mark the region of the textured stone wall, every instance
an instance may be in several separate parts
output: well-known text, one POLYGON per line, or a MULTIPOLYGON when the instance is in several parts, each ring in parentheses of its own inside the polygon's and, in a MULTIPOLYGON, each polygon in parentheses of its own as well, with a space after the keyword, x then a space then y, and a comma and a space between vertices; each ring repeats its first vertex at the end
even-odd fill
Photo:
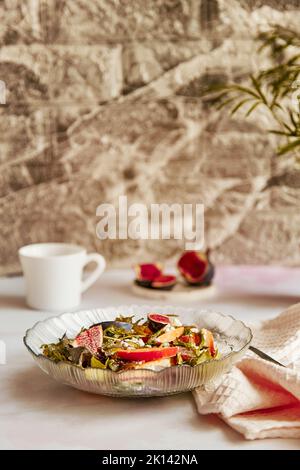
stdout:
POLYGON ((119 195, 127 194, 130 201, 159 202, 204 202, 206 209, 206 243, 213 248, 214 259, 220 263, 272 263, 299 264, 300 216, 300 174, 288 159, 279 159, 274 155, 275 141, 265 132, 267 117, 261 113, 246 121, 239 116, 230 119, 226 111, 217 111, 201 97, 208 84, 229 77, 243 77, 267 58, 257 57, 254 36, 274 23, 298 28, 300 19, 300 0, 0 0, 0 79, 6 82, 8 106, 0 108, 0 275, 19 271, 16 252, 19 246, 36 241, 70 241, 85 244, 88 249, 103 252, 113 265, 125 265, 137 260, 174 258, 182 248, 182 244, 174 241, 99 241, 95 235, 97 205, 103 202, 116 202, 119 195))

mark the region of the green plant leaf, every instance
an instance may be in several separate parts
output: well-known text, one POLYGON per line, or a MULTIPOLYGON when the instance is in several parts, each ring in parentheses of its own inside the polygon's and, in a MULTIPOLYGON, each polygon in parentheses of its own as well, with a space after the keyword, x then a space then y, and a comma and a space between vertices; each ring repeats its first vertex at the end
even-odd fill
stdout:
POLYGON ((269 129, 268 132, 273 134, 289 137, 291 137, 290 133, 284 132, 284 131, 269 129))
POLYGON ((257 102, 255 103, 250 107, 245 115, 247 118, 256 108, 256 107, 262 104, 261 102, 257 102))
POLYGON ((255 89, 259 95, 264 104, 268 105, 267 100, 262 91, 261 88, 259 81, 252 75, 250 75, 250 78, 255 89))
POLYGON ((294 150, 298 147, 300 147, 300 139, 297 139, 296 141, 290 142, 286 145, 279 147, 277 151, 277 154, 280 156, 290 152, 294 150))
POLYGON ((246 103, 250 101, 252 101, 252 99, 250 98, 246 98, 248 99, 245 99, 239 102, 231 111, 231 115, 234 115, 238 110, 239 109, 246 103))
POLYGON ((263 104, 278 125, 278 129, 270 129, 269 132, 283 138, 288 138, 288 144, 284 139, 283 144, 278 149, 278 154, 282 155, 292 151, 299 147, 300 127, 300 115, 292 111, 287 104, 287 98, 295 91, 292 85, 300 76, 300 32, 274 24, 269 31, 260 34, 257 39, 261 42, 258 52, 266 50, 272 62, 271 66, 258 72, 259 73, 249 75, 249 84, 234 83, 222 84, 220 89, 221 93, 219 99, 222 99, 222 103, 217 105, 219 110, 226 106, 232 104, 231 115, 235 113, 242 107, 249 102, 249 107, 244 116, 247 117, 256 110, 259 105, 263 104))
POLYGON ((236 97, 231 97, 233 98, 230 98, 222 102, 217 106, 217 110, 220 110, 226 106, 230 103, 236 100, 236 97))
POLYGON ((259 94, 255 93, 255 91, 250 88, 240 85, 235 85, 231 87, 234 89, 250 95, 258 99, 260 99, 260 98, 259 94))
POLYGON ((108 368, 107 367, 108 360, 107 359, 105 364, 104 364, 99 360, 93 356, 92 356, 91 360, 91 364, 89 365, 93 368, 104 369, 108 368))
POLYGON ((288 125, 284 122, 282 122, 283 126, 289 131, 290 135, 293 135, 293 131, 289 125, 288 125))
POLYGON ((288 111, 290 118, 291 122, 294 126, 295 130, 297 130, 299 126, 300 122, 298 120, 298 123, 295 119, 294 114, 291 110, 288 110, 288 111))
POLYGON ((275 107, 281 110, 282 112, 283 108, 279 103, 275 102, 273 104, 272 102, 271 109, 275 107))

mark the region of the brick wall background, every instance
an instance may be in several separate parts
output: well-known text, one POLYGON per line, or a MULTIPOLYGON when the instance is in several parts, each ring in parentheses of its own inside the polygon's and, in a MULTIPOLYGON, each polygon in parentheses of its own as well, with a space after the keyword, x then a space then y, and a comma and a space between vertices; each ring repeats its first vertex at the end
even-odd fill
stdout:
POLYGON ((298 28, 300 19, 300 0, 0 0, 0 79, 6 82, 8 105, 0 109, 0 275, 19 271, 16 252, 19 246, 36 241, 72 241, 100 251, 115 265, 125 265, 137 260, 172 258, 182 249, 182 244, 174 241, 99 241, 95 235, 96 207, 103 202, 116 202, 119 196, 126 193, 131 201, 156 202, 204 202, 206 209, 206 244, 212 247, 215 261, 219 263, 264 263, 299 264, 300 216, 300 172, 289 159, 275 157, 275 139, 266 134, 267 118, 262 111, 246 121, 239 116, 230 119, 227 111, 217 111, 201 97, 208 84, 229 77, 242 77, 258 67, 266 58, 256 54, 255 35, 275 23, 298 28))

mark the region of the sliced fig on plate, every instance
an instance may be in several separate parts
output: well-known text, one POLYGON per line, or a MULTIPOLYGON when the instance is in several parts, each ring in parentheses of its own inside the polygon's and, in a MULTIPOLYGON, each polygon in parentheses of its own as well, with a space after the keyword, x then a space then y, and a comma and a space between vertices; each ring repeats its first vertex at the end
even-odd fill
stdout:
POLYGON ((208 250, 206 253, 197 251, 186 251, 180 258, 177 264, 178 269, 181 274, 187 283, 191 285, 200 286, 206 286, 210 285, 214 276, 214 268, 213 264, 209 261, 209 255, 208 250))
POLYGON ((170 275, 160 275, 152 281, 150 287, 154 289, 169 290, 171 290, 175 285, 177 281, 177 280, 176 276, 170 275))
POLYGON ((156 331, 160 330, 162 328, 166 325, 171 324, 171 318, 166 315, 155 313, 149 313, 147 317, 148 317, 149 325, 151 329, 151 330, 156 331))
POLYGON ((171 330, 157 337, 157 342, 161 343, 161 344, 165 343, 169 343, 176 340, 178 338, 184 333, 184 327, 182 326, 177 328, 176 328, 173 330, 171 330))
POLYGON ((93 325, 93 326, 80 332, 73 341, 72 346, 75 347, 84 347, 93 355, 97 354, 98 349, 101 348, 103 341, 103 331, 101 325, 93 325))
POLYGON ((135 270, 136 276, 135 283, 140 286, 143 287, 155 289, 169 290, 173 288, 177 281, 176 276, 170 275, 164 275, 162 272, 162 265, 158 263, 154 264, 140 264, 135 266, 135 270))
POLYGON ((176 356, 179 348, 177 347, 170 347, 162 348, 158 347, 156 348, 148 348, 136 349, 128 350, 130 349, 119 350, 115 353, 116 357, 122 360, 127 361, 138 362, 140 361, 145 362, 152 361, 164 358, 168 358, 176 356))
POLYGON ((162 265, 158 264, 159 263, 153 264, 147 263, 149 264, 141 264, 135 265, 134 269, 135 271, 136 277, 135 282, 139 285, 143 287, 151 287, 151 284, 154 279, 158 277, 162 274, 162 265))

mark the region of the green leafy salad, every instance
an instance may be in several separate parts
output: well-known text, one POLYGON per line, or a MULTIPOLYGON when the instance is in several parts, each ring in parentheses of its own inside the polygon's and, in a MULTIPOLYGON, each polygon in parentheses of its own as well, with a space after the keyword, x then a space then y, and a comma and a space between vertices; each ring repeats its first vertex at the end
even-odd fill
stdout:
POLYGON ((64 361, 85 368, 92 368, 107 369, 116 372, 131 369, 148 369, 157 370, 176 365, 185 365, 195 366, 205 361, 218 359, 219 355, 214 342, 213 334, 205 328, 201 329, 194 325, 183 325, 177 315, 164 315, 156 313, 148 313, 147 320, 141 319, 135 322, 133 317, 117 317, 112 321, 106 321, 81 330, 75 338, 71 339, 64 335, 58 343, 41 345, 42 351, 45 356, 56 362, 64 361))

